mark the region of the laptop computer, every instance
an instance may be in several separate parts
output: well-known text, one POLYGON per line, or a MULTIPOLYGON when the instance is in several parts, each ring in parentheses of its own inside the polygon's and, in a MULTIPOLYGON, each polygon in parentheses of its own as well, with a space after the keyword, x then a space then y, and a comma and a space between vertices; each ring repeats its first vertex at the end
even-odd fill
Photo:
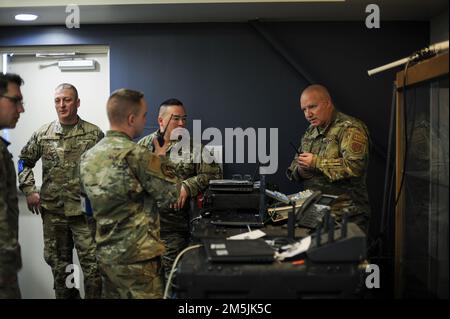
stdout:
POLYGON ((229 263, 272 263, 274 260, 275 250, 262 239, 248 240, 237 240, 215 239, 204 239, 203 241, 204 247, 208 261, 212 262, 229 263))

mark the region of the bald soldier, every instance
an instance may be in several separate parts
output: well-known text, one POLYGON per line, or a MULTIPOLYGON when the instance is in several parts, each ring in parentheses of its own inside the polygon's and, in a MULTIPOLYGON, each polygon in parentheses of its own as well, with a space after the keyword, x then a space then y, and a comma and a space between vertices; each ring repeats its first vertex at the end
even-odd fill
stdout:
POLYGON ((347 195, 350 199, 343 210, 337 213, 337 219, 341 218, 338 213, 347 212, 350 221, 356 222, 367 233, 370 213, 370 209, 366 184, 366 174, 369 158, 369 134, 366 125, 359 120, 337 111, 327 89, 321 85, 310 85, 302 92, 300 100, 301 109, 310 125, 302 138, 298 149, 299 155, 295 157, 287 171, 287 177, 291 180, 302 181, 305 189, 319 190, 326 194, 347 195))
POLYGON ((62 83, 56 87, 54 94, 54 105, 58 119, 44 125, 34 132, 28 142, 23 148, 19 157, 18 166, 19 187, 26 196, 28 209, 35 214, 41 214, 43 223, 44 245, 44 259, 51 268, 54 279, 54 287, 56 299, 66 299, 81 298, 78 289, 72 285, 67 285, 70 265, 74 264, 73 251, 75 246, 79 258, 84 277, 84 283, 85 297, 89 299, 99 298, 101 285, 95 253, 95 244, 93 236, 91 221, 81 212, 79 195, 80 191, 79 168, 80 157, 85 151, 97 143, 104 135, 99 127, 82 119, 77 115, 80 102, 77 89, 72 84, 62 83), (39 159, 42 159, 42 185, 40 190, 36 187, 33 170, 39 159))
MULTIPOLYGON (((180 184, 175 184, 173 169, 165 159, 154 154, 146 148, 136 144, 132 139, 141 135, 146 122, 147 106, 142 93, 127 89, 121 89, 112 93, 107 103, 107 113, 110 124, 110 129, 103 140, 83 155, 80 167, 80 173, 83 192, 90 203, 97 226, 96 238, 98 259, 103 283, 102 298, 163 298, 163 284, 161 264, 161 256, 165 251, 164 245, 160 240, 160 230, 159 217, 156 207, 167 207, 176 202, 179 196, 180 184)), ((155 149, 159 151, 159 146, 156 142, 155 149)))

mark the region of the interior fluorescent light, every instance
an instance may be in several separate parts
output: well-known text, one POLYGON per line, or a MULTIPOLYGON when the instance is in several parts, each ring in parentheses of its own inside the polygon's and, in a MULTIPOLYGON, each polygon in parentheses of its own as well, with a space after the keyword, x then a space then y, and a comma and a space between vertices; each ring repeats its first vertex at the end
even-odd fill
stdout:
POLYGON ((37 15, 31 14, 18 14, 16 15, 15 16, 15 20, 22 21, 33 21, 37 19, 38 17, 37 15))
POLYGON ((62 70, 93 70, 96 68, 96 64, 94 60, 61 60, 63 61, 58 61, 58 67, 62 70))
POLYGON ((36 56, 38 58, 44 58, 48 57, 52 58, 57 57, 72 56, 76 56, 76 52, 63 52, 59 53, 55 52, 56 53, 51 52, 53 53, 36 53, 35 57, 36 56))

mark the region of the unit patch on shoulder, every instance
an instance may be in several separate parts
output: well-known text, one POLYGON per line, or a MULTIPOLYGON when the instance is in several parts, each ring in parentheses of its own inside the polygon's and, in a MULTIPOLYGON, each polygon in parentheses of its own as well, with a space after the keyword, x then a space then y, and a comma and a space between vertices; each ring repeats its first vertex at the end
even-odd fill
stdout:
POLYGON ((366 139, 365 135, 360 132, 356 131, 353 131, 350 136, 349 143, 350 151, 354 154, 358 155, 362 154, 365 150, 367 142, 367 137, 366 139))
POLYGON ((350 146, 352 153, 357 154, 361 154, 363 152, 364 146, 362 143, 352 141, 350 145, 350 146))

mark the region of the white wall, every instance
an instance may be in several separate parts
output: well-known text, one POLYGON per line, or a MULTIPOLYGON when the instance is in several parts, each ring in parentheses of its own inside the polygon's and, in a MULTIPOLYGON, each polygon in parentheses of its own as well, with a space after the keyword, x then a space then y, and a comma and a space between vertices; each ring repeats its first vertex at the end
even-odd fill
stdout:
MULTIPOLYGON (((92 71, 61 71, 56 65, 45 67, 40 66, 57 62, 52 59, 39 59, 28 56, 15 56, 9 61, 8 72, 18 74, 24 79, 25 83, 21 88, 25 103, 25 112, 21 116, 15 129, 9 131, 9 137, 12 144, 9 148, 16 160, 22 148, 27 142, 34 131, 46 123, 57 119, 53 101, 55 87, 60 83, 65 82, 73 84, 78 90, 80 101, 79 113, 80 117, 99 126, 104 132, 109 126, 106 113, 106 102, 109 95, 109 58, 108 54, 85 55, 86 58, 92 58, 98 61, 98 70, 92 71)), ((41 185, 42 181, 41 177, 42 173, 40 160, 34 170, 37 185, 41 185)))
MULTIPOLYGON (((55 63, 56 59, 41 59, 31 56, 15 56, 9 61, 8 72, 18 74, 24 79, 25 83, 21 88, 25 103, 25 111, 22 115, 15 129, 6 131, 9 139, 12 143, 9 148, 17 169, 17 160, 21 149, 27 142, 33 132, 44 124, 57 119, 56 113, 53 102, 54 87, 63 82, 72 83, 78 90, 81 103, 79 110, 80 117, 99 126, 105 132, 109 126, 106 113, 106 101, 109 95, 110 82, 109 61, 109 53, 102 54, 97 53, 84 55, 85 58, 95 59, 98 63, 97 69, 92 71, 70 71, 63 72, 56 66, 41 67, 41 65, 55 63)), ((19 283, 23 298, 54 298, 53 281, 50 268, 45 262, 43 256, 43 240, 42 221, 40 217, 32 214, 27 210, 25 196, 19 196, 19 239, 22 249, 23 267, 19 274, 19 283)), ((41 161, 39 161, 34 170, 37 185, 41 186, 42 176, 41 161)), ((106 46, 104 52, 110 52, 106 46)), ((76 264, 78 260, 75 255, 76 264)), ((64 50, 62 46, 60 52, 64 50)))

